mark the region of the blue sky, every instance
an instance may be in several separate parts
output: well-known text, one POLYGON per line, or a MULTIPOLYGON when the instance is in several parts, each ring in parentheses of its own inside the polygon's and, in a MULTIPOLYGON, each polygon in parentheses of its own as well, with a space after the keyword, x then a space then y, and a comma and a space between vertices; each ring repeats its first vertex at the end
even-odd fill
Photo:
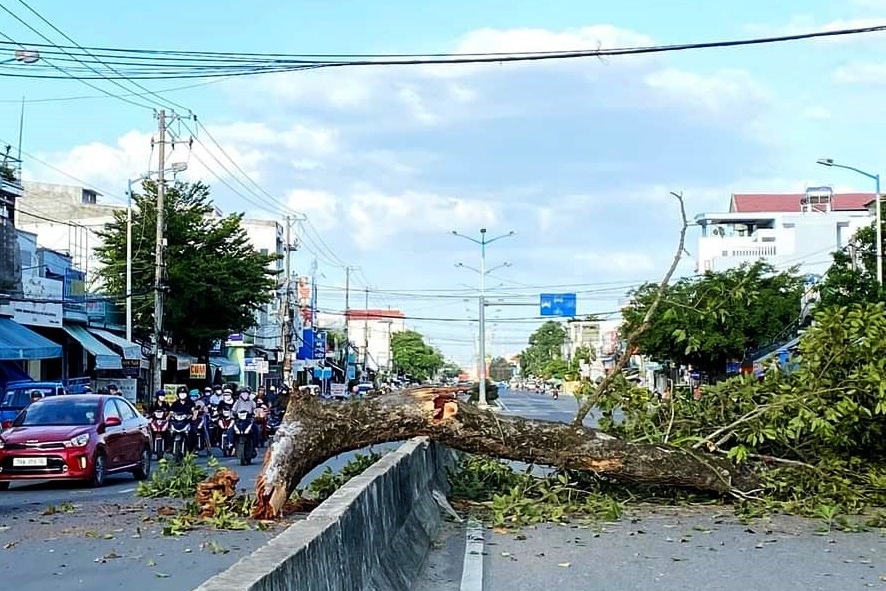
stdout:
MULTIPOLYGON (((453 229, 474 235, 482 225, 494 236, 514 229, 518 235, 491 246, 487 264, 513 263, 488 278, 492 301, 508 304, 490 309, 493 354, 519 351, 533 328, 539 292, 578 291, 580 313, 613 312, 630 285, 660 276, 671 257, 679 220, 670 190, 684 190, 689 214, 726 209, 730 191, 801 191, 808 183, 869 190, 860 180, 813 165, 823 155, 876 171, 883 124, 886 34, 849 39, 663 55, 515 65, 349 69, 283 74, 228 81, 164 93, 194 81, 144 83, 195 112, 232 158, 272 196, 310 217, 295 264, 305 274, 317 257, 322 310, 343 309, 344 264, 362 267, 353 284, 371 286, 370 305, 400 307, 432 342, 463 364, 472 356, 477 275, 454 264, 479 265, 477 248, 448 234, 453 229)), ((886 0, 713 2, 698 1, 593 3, 573 1, 322 2, 270 1, 251 6, 232 1, 124 3, 98 0, 77 4, 33 0, 30 5, 82 45, 242 52, 350 53, 554 50, 704 41, 886 24, 886 0)), ((122 198, 127 178, 144 173, 150 153, 151 111, 105 96, 77 81, 5 79, 0 107, 0 141, 16 143, 21 96, 27 99, 24 145, 27 178, 74 183, 66 174, 99 187, 111 202, 122 198)), ((189 160, 187 178, 211 181, 220 207, 258 217, 280 217, 280 208, 239 184, 198 146, 192 159, 181 145, 169 160, 189 160), (217 175, 239 190, 239 196, 223 185, 217 175)), ((24 45, 43 40, 1 11, 0 31, 24 45)), ((58 44, 65 41, 15 1, 5 5, 58 44)), ((110 93, 125 92, 105 81, 97 84, 110 93)), ((680 270, 692 272, 691 257, 680 270)))

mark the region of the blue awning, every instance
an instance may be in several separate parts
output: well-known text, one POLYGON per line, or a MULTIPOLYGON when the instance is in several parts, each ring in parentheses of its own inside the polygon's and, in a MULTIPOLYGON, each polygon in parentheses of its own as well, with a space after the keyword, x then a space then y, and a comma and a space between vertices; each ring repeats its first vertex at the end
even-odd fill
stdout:
POLYGON ((113 333, 99 329, 91 328, 87 330, 102 339, 122 349, 123 357, 128 360, 142 360, 142 355, 141 346, 113 333))
POLYGON ((9 318, 0 318, 0 360, 35 360, 62 357, 62 347, 39 334, 17 323, 9 318))
POLYGON ((214 367, 220 369, 222 376, 236 376, 240 374, 240 367, 237 363, 233 362, 226 358, 222 357, 210 357, 210 364, 214 367))
POLYGON ((121 356, 102 343, 94 336, 81 326, 65 324, 63 327, 66 332, 77 341, 90 353, 95 356, 96 360, 95 368, 99 370, 107 370, 122 369, 122 361, 121 356))

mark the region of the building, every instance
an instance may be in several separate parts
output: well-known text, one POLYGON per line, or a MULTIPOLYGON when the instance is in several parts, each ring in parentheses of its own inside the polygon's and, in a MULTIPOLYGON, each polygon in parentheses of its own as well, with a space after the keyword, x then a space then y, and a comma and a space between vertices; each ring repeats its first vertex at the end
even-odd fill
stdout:
POLYGON ((395 333, 405 331, 405 315, 400 310, 382 309, 350 309, 346 314, 349 340, 353 345, 357 353, 357 362, 364 363, 367 368, 375 371, 392 369, 391 344, 391 336, 395 333))
POLYGON ((565 360, 571 360, 576 350, 582 347, 589 347, 593 352, 599 342, 600 336, 600 322, 592 320, 570 320, 565 323, 566 335, 562 349, 562 355, 565 360))
POLYGON ((115 212, 127 210, 125 206, 101 203, 97 191, 85 187, 25 181, 23 185, 24 193, 19 202, 17 228, 37 234, 39 247, 66 254, 71 257, 73 266, 93 278, 99 265, 94 253, 103 244, 98 232, 104 229, 107 224, 113 221, 115 212))
POLYGON ((605 321, 589 320, 574 320, 565 323, 566 337, 562 351, 564 360, 571 361, 577 349, 581 347, 588 347, 593 354, 593 359, 587 368, 582 368, 584 377, 594 380, 606 374, 614 365, 620 350, 621 342, 619 331, 621 320, 609 320, 605 321))
POLYGON ((831 253, 847 246, 855 232, 872 221, 867 205, 874 199, 874 195, 865 193, 848 193, 836 194, 828 187, 808 188, 805 193, 787 194, 732 194, 728 213, 699 213, 694 220, 702 228, 698 243, 697 272, 722 271, 764 259, 783 271, 797 264, 805 275, 823 275, 831 263, 831 253))
POLYGON ((16 204, 24 192, 20 180, 20 161, 9 156, 7 148, 7 154, 0 159, 0 297, 4 294, 17 294, 21 288, 21 263, 20 252, 16 230, 16 204))
POLYGON ((277 254, 280 258, 269 265, 270 270, 279 274, 278 288, 274 293, 274 299, 256 312, 256 325, 251 332, 252 338, 247 340, 256 348, 269 355, 269 361, 276 362, 282 361, 283 344, 282 339, 282 301, 286 279, 284 275, 286 246, 283 226, 274 220, 243 219, 241 224, 252 247, 262 254, 277 254))

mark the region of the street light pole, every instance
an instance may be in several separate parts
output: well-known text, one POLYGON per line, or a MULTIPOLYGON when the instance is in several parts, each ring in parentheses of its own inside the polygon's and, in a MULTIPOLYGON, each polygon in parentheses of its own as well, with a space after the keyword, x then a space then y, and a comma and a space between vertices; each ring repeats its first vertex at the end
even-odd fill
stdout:
MULTIPOLYGON (((495 241, 515 235, 513 231, 487 240, 487 228, 480 228, 480 240, 452 230, 452 235, 466 239, 480 246, 481 252, 479 273, 480 277, 479 312, 479 332, 478 355, 479 359, 478 370, 478 406, 488 406, 486 395, 486 381, 487 373, 486 369, 485 338, 486 329, 485 325, 486 289, 486 276, 489 271, 486 270, 486 247, 495 241)), ((466 265, 457 265, 464 267, 466 265)))
POLYGON ((869 178, 875 182, 875 201, 876 223, 876 274, 878 285, 883 286, 884 279, 883 274, 883 247, 882 224, 882 210, 880 180, 880 175, 867 172, 851 166, 835 163, 833 159, 827 158, 817 160, 820 165, 848 170, 869 178))
POLYGON ((126 285, 125 289, 126 317, 126 340, 132 342, 133 307, 132 302, 132 194, 133 180, 128 180, 127 203, 126 249, 126 285))

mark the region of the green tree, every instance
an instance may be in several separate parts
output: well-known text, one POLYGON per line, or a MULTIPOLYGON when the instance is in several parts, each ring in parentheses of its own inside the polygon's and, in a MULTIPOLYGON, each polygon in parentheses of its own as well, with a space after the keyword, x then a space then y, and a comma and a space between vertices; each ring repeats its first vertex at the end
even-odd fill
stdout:
POLYGON ((489 370, 489 378, 494 381, 498 382, 510 380, 514 372, 514 366, 503 357, 495 357, 490 361, 489 370))
POLYGON ((587 364, 595 360, 596 356, 594 351, 588 345, 584 345, 579 347, 573 352, 568 369, 569 376, 577 379, 580 375, 582 364, 587 364))
MULTIPOLYGON (((742 359, 748 350, 766 346, 786 334, 786 329, 799 320, 803 282, 794 269, 777 273, 772 265, 760 261, 722 272, 709 272, 697 278, 685 278, 669 286, 659 307, 650 322, 650 327, 638 340, 639 351, 657 360, 685 364, 716 375, 725 373, 726 363, 731 359, 742 359)), ((640 325, 648 307, 654 299, 658 285, 646 284, 631 294, 633 302, 623 310, 624 322, 621 329, 623 335, 629 334, 640 325)))
POLYGON ((521 354, 521 372, 523 376, 542 376, 546 367, 552 360, 562 358, 562 347, 566 338, 566 331, 560 323, 553 321, 547 321, 529 336, 529 345, 521 354))
MULTIPOLYGON (((175 348, 194 354, 207 355, 212 341, 226 337, 229 333, 246 331, 255 326, 255 311, 272 300, 276 282, 275 272, 268 267, 279 258, 276 254, 261 254, 252 248, 241 225, 242 213, 213 218, 209 187, 201 183, 176 183, 167 188, 165 195, 166 237, 164 290, 164 334, 175 348)), ((154 265, 154 240, 156 221, 156 183, 144 182, 142 194, 133 195, 132 232, 133 319, 136 333, 144 338, 151 332, 153 323, 154 265)), ((115 212, 114 219, 99 234, 104 244, 96 249, 96 255, 102 266, 98 272, 102 290, 110 295, 125 296, 126 242, 126 212, 115 212)))
POLYGON ((849 250, 840 250, 832 254, 833 261, 818 289, 820 307, 845 306, 863 302, 886 301, 886 291, 878 285, 876 275, 876 232, 874 224, 857 230, 849 250))
POLYGON ((450 380, 457 379, 463 372, 462 368, 456 363, 449 361, 445 361, 439 370, 438 374, 442 380, 450 380))
POLYGON ((425 343, 423 336, 415 331, 408 330, 394 333, 391 338, 391 347, 394 369, 399 373, 403 373, 416 379, 423 380, 430 378, 444 365, 444 360, 440 352, 425 343))

